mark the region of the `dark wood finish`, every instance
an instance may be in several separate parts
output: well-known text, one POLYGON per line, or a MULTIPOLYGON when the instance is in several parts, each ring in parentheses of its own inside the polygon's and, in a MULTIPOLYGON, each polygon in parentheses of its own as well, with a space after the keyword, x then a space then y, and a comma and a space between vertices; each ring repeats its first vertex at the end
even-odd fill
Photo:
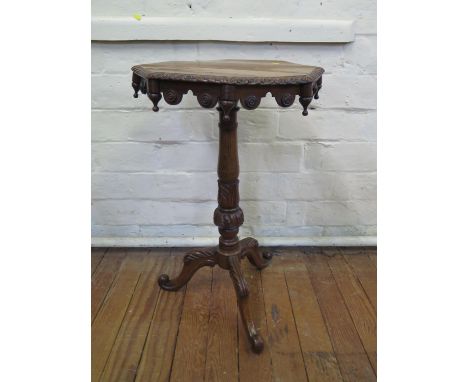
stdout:
POLYGON ((163 99, 167 104, 178 105, 189 90, 196 96, 200 105, 205 108, 212 108, 216 106, 219 113, 219 150, 217 171, 218 175, 218 206, 214 212, 213 220, 220 233, 219 242, 217 248, 205 248, 192 251, 185 256, 181 273, 173 280, 166 274, 162 274, 159 279, 159 286, 166 291, 176 291, 185 286, 199 269, 218 265, 229 272, 237 297, 240 316, 254 352, 261 353, 264 347, 264 341, 256 327, 249 303, 249 288, 241 266, 241 260, 245 257, 259 270, 265 268, 271 259, 271 254, 262 252, 256 240, 252 238, 238 239, 239 227, 243 224, 244 214, 239 205, 239 163, 237 141, 237 114, 240 105, 249 111, 258 107, 262 98, 270 92, 280 107, 290 107, 298 96, 305 116, 312 99, 317 99, 322 83, 323 68, 301 65, 283 61, 221 60, 219 61, 171 62, 137 65, 133 67, 132 86, 136 98, 139 92, 146 93, 153 104, 153 111, 159 111, 159 102, 163 99))
MULTIPOLYGON (((242 263, 241 270, 248 281, 252 315, 256 318, 257 330, 265 336, 265 348, 261 354, 253 354, 235 305, 236 296, 229 273, 220 268, 203 267, 193 278, 192 282, 175 293, 166 293, 153 286, 159 271, 174 273, 183 259, 184 249, 170 250, 113 249, 105 253, 92 281, 99 284, 110 277, 114 280, 92 325, 92 381, 211 381, 215 380, 236 381, 374 381, 374 355, 370 346, 375 342, 376 329, 371 320, 374 315, 366 310, 373 310, 370 299, 356 281, 359 273, 349 263, 356 258, 375 256, 375 251, 332 249, 326 251, 326 255, 319 249, 283 249, 275 250, 274 262, 261 273, 247 262, 242 263), (123 258, 116 256, 117 252, 125 254, 123 258)), ((375 270, 366 274, 369 280, 377 278, 375 270)))

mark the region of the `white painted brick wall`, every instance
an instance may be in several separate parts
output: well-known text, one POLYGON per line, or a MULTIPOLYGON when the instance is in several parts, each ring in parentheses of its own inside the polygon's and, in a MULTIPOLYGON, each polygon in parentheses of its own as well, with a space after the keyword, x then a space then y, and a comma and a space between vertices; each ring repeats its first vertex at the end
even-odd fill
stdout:
POLYGON ((130 66, 138 63, 171 60, 193 60, 231 58, 258 59, 279 59, 324 67, 323 88, 308 117, 303 117, 298 102, 288 109, 281 109, 271 97, 263 99, 259 108, 253 111, 241 110, 239 114, 240 190, 245 222, 240 235, 256 235, 264 244, 281 242, 281 238, 326 239, 325 243, 343 243, 343 238, 356 237, 372 243, 376 234, 376 0, 333 1, 313 2, 303 0, 287 3, 277 0, 265 2, 205 0, 150 2, 139 0, 112 2, 108 0, 92 0, 93 16, 130 16, 137 12, 145 16, 197 17, 277 17, 288 18, 355 19, 356 41, 347 44, 287 43, 195 42, 148 41, 142 42, 92 42, 92 233, 94 243, 117 244, 174 244, 181 237, 192 241, 187 244, 197 245, 218 236, 217 228, 211 223, 216 201, 216 171, 218 146, 217 111, 201 108, 190 92, 178 106, 170 106, 161 101, 159 114, 151 112, 151 103, 146 97, 132 98, 130 66))

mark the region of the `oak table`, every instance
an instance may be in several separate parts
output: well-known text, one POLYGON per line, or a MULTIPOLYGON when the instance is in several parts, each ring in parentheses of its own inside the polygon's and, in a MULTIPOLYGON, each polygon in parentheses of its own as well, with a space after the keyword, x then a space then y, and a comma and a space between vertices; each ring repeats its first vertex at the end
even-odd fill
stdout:
POLYGON ((255 238, 238 239, 238 231, 244 220, 243 212, 239 205, 239 166, 237 144, 237 123, 238 101, 246 110, 253 110, 259 106, 261 98, 271 93, 280 107, 291 107, 297 95, 303 108, 303 116, 308 114, 307 109, 313 98, 317 99, 322 82, 323 69, 319 67, 301 65, 283 61, 245 60, 220 60, 216 61, 179 61, 137 65, 133 67, 132 87, 136 98, 139 92, 146 94, 152 102, 154 112, 159 111, 158 104, 162 97, 169 105, 175 105, 180 103, 184 94, 191 90, 202 107, 209 108, 217 107, 219 115, 218 198, 218 206, 214 212, 214 223, 218 228, 220 234, 218 247, 193 250, 184 256, 182 272, 176 278, 170 279, 168 275, 162 274, 159 279, 160 287, 168 291, 176 291, 187 283, 200 267, 217 265, 229 271, 238 297, 238 304, 244 326, 254 351, 260 353, 263 349, 264 343, 254 324, 250 311, 248 301, 249 292, 247 283, 240 266, 240 261, 245 257, 259 269, 265 268, 272 257, 271 253, 262 252, 255 238))

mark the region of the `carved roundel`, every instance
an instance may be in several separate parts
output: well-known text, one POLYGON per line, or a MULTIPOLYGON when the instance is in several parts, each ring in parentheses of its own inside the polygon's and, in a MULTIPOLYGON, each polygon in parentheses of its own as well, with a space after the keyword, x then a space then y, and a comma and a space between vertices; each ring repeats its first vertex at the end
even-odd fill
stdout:
POLYGON ((259 106, 260 102, 260 97, 254 95, 250 95, 240 100, 242 105, 245 109, 251 110, 256 108, 259 106))
POLYGON ((180 93, 173 89, 169 89, 163 93, 164 99, 168 104, 175 105, 179 104, 181 102, 183 95, 184 94, 180 93))
POLYGON ((294 103, 295 97, 296 96, 290 93, 285 93, 278 97, 275 97, 277 102, 279 106, 283 107, 287 107, 291 106, 294 103))
POLYGON ((212 96, 211 94, 204 92, 206 93, 202 93, 197 96, 197 99, 200 105, 205 108, 212 108, 216 105, 217 101, 217 98, 212 96))

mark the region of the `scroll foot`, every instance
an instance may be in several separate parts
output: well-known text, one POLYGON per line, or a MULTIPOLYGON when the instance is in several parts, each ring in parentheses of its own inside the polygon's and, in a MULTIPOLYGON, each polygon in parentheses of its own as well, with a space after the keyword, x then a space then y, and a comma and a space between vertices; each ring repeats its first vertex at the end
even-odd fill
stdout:
POLYGON ((248 302, 248 297, 249 293, 247 283, 240 267, 240 257, 236 256, 229 256, 229 272, 235 288, 238 300, 239 308, 242 320, 251 344, 252 348, 255 353, 262 353, 264 346, 264 341, 256 329, 253 321, 248 302))
POLYGON ((213 267, 217 263, 215 250, 211 249, 197 249, 185 255, 183 262, 183 269, 177 278, 171 280, 167 274, 163 274, 158 278, 158 283, 161 288, 167 291, 175 291, 187 284, 198 269, 205 266, 209 266, 213 267))
POLYGON ((272 254, 270 253, 260 251, 259 245, 257 240, 252 238, 246 238, 240 241, 241 251, 241 257, 247 256, 249 262, 260 270, 266 267, 269 263, 272 258, 272 254))

